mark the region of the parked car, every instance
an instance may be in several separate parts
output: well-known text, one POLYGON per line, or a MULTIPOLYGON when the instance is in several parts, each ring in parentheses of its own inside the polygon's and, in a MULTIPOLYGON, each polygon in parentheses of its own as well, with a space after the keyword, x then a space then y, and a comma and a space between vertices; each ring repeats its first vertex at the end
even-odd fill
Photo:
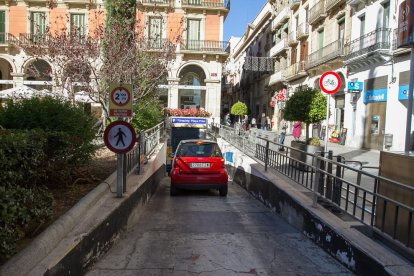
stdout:
POLYGON ((196 190, 207 189, 218 189, 220 196, 227 196, 228 190, 228 175, 225 166, 225 162, 218 144, 215 141, 195 139, 190 140, 182 140, 179 144, 175 153, 172 164, 172 169, 170 174, 171 178, 170 195, 176 195, 180 189, 196 190))

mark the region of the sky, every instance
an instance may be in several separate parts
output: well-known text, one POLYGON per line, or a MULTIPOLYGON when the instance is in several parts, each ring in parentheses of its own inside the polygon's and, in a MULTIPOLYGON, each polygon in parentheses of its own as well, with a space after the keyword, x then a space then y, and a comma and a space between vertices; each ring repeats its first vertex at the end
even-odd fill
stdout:
POLYGON ((231 36, 241 37, 244 33, 246 29, 248 23, 252 22, 267 0, 231 0, 231 4, 230 11, 225 21, 224 26, 224 41, 228 41, 231 36))

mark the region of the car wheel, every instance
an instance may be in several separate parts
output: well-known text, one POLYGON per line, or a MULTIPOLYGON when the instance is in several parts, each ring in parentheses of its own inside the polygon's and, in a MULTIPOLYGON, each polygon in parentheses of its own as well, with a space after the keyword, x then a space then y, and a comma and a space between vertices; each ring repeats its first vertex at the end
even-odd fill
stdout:
POLYGON ((219 192, 220 196, 227 196, 228 191, 228 187, 226 184, 225 186, 219 189, 219 192))
POLYGON ((174 196, 178 195, 178 191, 179 192, 177 188, 172 185, 170 185, 170 196, 174 196))

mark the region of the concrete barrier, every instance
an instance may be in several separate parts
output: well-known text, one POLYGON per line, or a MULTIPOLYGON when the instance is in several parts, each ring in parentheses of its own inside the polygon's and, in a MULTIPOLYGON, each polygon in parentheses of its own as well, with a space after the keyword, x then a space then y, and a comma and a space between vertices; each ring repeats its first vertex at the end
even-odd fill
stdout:
POLYGON ((322 248, 346 267, 357 274, 362 275, 414 275, 413 265, 389 249, 357 230, 359 228, 367 228, 363 224, 355 220, 344 221, 320 205, 316 208, 312 207, 312 192, 271 168, 265 173, 263 164, 247 156, 224 140, 219 138, 218 142, 223 152, 232 152, 234 172, 231 172, 234 182, 246 189, 250 194, 259 200, 274 212, 280 215, 289 223, 322 248))
POLYGON ((122 232, 126 229, 127 225, 136 221, 141 207, 148 201, 157 188, 160 181, 165 175, 165 144, 160 144, 146 165, 141 168, 141 174, 137 175, 133 172, 127 177, 127 191, 122 198, 116 198, 116 193, 110 192, 116 190, 116 173, 113 174, 81 200, 77 204, 45 230, 23 250, 13 257, 0 268, 0 275, 8 276, 21 275, 79 275, 84 274, 88 267, 111 247, 122 232))

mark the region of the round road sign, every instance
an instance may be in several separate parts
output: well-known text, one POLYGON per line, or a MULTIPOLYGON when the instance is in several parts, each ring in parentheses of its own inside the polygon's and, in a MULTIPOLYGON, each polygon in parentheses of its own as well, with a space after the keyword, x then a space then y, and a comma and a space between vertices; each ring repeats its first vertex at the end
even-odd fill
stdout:
POLYGON ((107 126, 104 133, 104 142, 107 147, 112 151, 119 154, 127 153, 129 151, 133 148, 136 142, 136 134, 134 128, 128 123, 124 121, 116 121, 107 126))
POLYGON ((122 86, 118 86, 113 89, 111 93, 111 99, 115 105, 120 106, 124 106, 129 103, 130 99, 131 101, 131 96, 130 91, 126 88, 122 86))
POLYGON ((340 77, 338 73, 332 71, 328 71, 323 74, 319 80, 319 84, 322 91, 328 94, 332 94, 336 93, 339 89, 341 85, 341 81, 340 77))

